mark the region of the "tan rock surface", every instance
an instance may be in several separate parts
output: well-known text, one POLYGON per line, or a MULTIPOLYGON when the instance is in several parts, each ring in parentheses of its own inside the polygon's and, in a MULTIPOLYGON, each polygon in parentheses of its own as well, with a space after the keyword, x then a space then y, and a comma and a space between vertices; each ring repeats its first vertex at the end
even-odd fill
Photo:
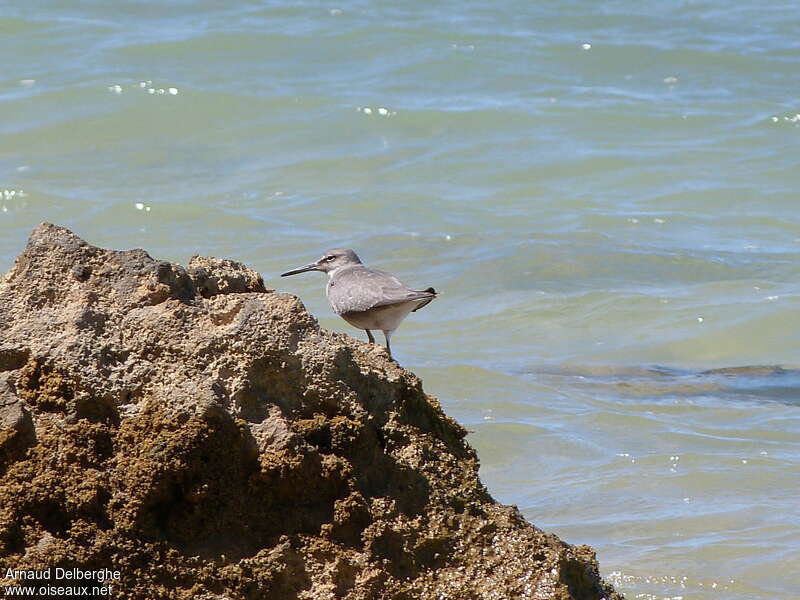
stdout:
POLYGON ((259 274, 233 261, 194 257, 187 268, 152 259, 144 250, 114 251, 93 247, 65 229, 44 223, 33 231, 27 248, 0 284, 0 566, 17 569, 72 568, 121 570, 112 597, 138 599, 459 599, 622 598, 599 578, 593 551, 585 546, 573 547, 527 523, 515 508, 496 504, 478 479, 478 456, 464 441, 465 429, 444 414, 437 401, 423 392, 419 378, 389 360, 383 351, 347 336, 322 330, 296 297, 267 291, 259 274))

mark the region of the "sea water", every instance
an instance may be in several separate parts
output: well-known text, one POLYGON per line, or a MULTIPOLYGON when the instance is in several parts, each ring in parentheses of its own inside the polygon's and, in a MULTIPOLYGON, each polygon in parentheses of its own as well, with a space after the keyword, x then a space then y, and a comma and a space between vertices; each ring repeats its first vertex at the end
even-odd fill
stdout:
POLYGON ((393 338, 394 353, 468 430, 482 462, 481 476, 497 500, 517 505, 533 523, 567 540, 596 547, 603 574, 631 599, 788 600, 800 597, 800 355, 800 178, 799 13, 795 4, 703 1, 387 2, 21 2, 0 2, 0 270, 8 270, 34 224, 45 220, 69 227, 93 244, 115 248, 145 247, 153 256, 184 263, 194 253, 234 258, 262 271, 268 286, 298 294, 325 327, 362 337, 328 309, 317 273, 282 281, 276 274, 313 260, 329 246, 352 246, 370 266, 392 271, 416 288, 435 287, 442 295, 406 321, 393 338))

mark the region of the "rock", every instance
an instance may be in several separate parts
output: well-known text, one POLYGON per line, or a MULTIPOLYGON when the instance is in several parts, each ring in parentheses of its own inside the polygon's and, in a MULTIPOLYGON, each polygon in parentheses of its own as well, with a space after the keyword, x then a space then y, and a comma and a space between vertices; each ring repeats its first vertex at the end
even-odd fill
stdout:
POLYGON ((444 414, 437 400, 424 393, 419 379, 361 341, 323 330, 296 297, 267 291, 259 274, 234 261, 194 257, 187 268, 151 258, 144 250, 114 251, 93 247, 63 228, 44 223, 33 231, 27 248, 0 283, 0 445, 6 465, 0 472, 0 563, 18 569, 70 568, 119 570, 122 578, 113 582, 115 598, 343 599, 621 599, 600 577, 592 549, 571 546, 527 523, 516 508, 496 504, 478 479, 478 457, 464 439, 466 430, 444 414))
POLYGON ((22 403, 13 392, 13 388, 8 380, 8 373, 0 373, 0 475, 4 472, 9 464, 19 459, 31 444, 35 443, 35 434, 31 416, 22 403))
POLYGON ((267 292, 261 275, 238 262, 226 259, 219 259, 211 257, 202 257, 195 255, 189 261, 189 271, 199 294, 206 298, 216 295, 223 294, 254 292, 267 292))

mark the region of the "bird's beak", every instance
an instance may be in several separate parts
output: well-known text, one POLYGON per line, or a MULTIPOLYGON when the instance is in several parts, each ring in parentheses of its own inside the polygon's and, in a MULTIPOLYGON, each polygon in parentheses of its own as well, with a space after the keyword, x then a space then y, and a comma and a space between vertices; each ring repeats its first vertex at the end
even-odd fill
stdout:
POLYGON ((310 271, 319 270, 317 263, 312 263, 305 266, 295 269, 286 272, 281 274, 281 277, 289 276, 301 273, 310 271))

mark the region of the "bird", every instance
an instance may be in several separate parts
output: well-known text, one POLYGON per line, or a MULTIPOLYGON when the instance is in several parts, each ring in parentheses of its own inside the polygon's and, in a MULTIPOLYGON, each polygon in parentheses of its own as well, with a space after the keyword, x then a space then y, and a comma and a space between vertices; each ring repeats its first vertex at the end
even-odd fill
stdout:
POLYGON ((392 334, 407 316, 429 304, 438 294, 432 287, 422 290, 412 289, 392 274, 365 266, 355 252, 348 248, 334 248, 325 252, 317 261, 281 274, 284 277, 311 271, 318 271, 328 274, 326 296, 333 311, 351 325, 366 331, 369 343, 374 344, 373 330, 381 330, 384 335, 387 352, 392 359, 390 340, 392 334))

